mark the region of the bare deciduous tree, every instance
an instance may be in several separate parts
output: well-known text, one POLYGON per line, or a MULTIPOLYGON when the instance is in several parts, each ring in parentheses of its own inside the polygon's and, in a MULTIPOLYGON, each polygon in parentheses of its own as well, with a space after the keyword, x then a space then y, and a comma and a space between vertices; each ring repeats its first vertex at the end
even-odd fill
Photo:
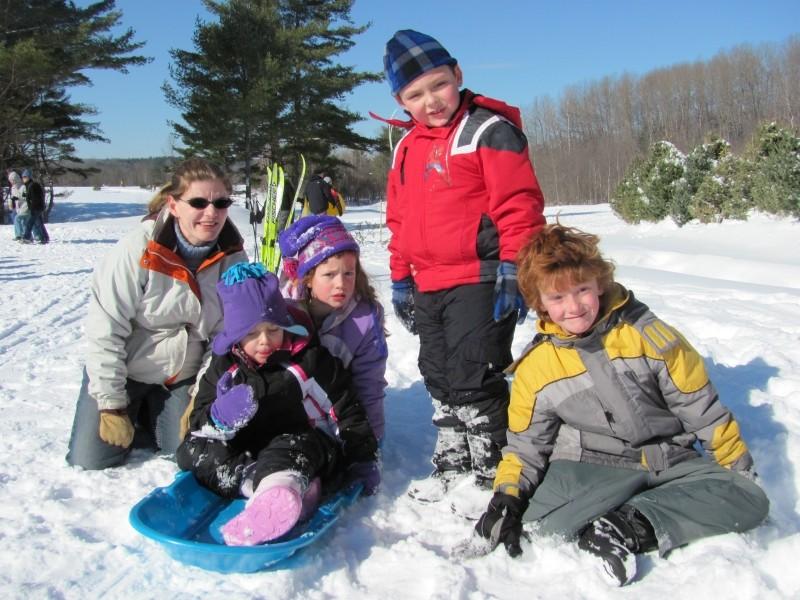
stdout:
POLYGON ((727 139, 738 152, 763 121, 775 121, 796 128, 800 111, 800 37, 795 36, 780 44, 755 47, 744 45, 720 53, 708 60, 657 69, 638 77, 626 74, 566 88, 557 99, 537 97, 525 113, 525 123, 533 160, 548 204, 605 202, 621 179, 631 161, 644 154, 655 141, 668 140, 686 152, 710 136, 727 139))

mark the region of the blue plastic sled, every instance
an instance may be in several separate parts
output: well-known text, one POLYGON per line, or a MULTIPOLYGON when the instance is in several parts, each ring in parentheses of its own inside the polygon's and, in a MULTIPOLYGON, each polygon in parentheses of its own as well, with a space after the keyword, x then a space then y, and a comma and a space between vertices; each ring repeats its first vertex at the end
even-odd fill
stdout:
POLYGON ((342 510, 355 502, 364 488, 359 484, 340 491, 327 498, 308 521, 299 524, 284 536, 273 542, 257 546, 243 547, 225 545, 220 532, 220 527, 244 508, 245 499, 233 500, 222 498, 199 484, 190 472, 181 472, 169 486, 154 489, 131 509, 129 519, 132 526, 143 535, 161 544, 173 559, 205 569, 226 573, 259 571, 287 559, 299 550, 314 542, 338 520, 342 510))

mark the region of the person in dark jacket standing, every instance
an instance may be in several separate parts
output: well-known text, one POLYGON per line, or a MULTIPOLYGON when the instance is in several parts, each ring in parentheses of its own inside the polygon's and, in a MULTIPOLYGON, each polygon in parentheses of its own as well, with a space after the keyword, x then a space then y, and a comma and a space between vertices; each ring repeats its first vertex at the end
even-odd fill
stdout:
POLYGON ((22 178, 24 186, 24 196, 23 201, 27 201, 29 210, 29 218, 23 236, 23 240, 31 240, 33 237, 39 244, 45 244, 49 242, 49 235, 44 225, 45 199, 44 191, 40 183, 32 179, 30 169, 24 169, 22 173, 22 178))
POLYGON ((214 338, 212 362, 201 378, 190 421, 190 432, 177 451, 178 466, 191 472, 204 485, 223 497, 248 497, 245 509, 222 527, 223 537, 228 545, 256 545, 281 536, 315 507, 322 485, 341 481, 363 481, 366 493, 374 493, 381 478, 377 460, 377 443, 361 404, 350 389, 350 375, 339 360, 332 357, 309 332, 310 318, 302 309, 292 309, 281 296, 278 279, 260 264, 238 263, 225 272, 217 287, 223 307, 224 329, 214 338))
POLYGON ((412 119, 390 123, 409 131, 395 146, 387 187, 387 224, 391 232, 390 265, 395 313, 409 331, 420 335, 419 367, 434 404, 433 421, 438 430, 431 477, 411 484, 409 495, 421 501, 439 501, 470 472, 479 488, 490 488, 505 440, 509 394, 503 370, 511 363, 511 345, 516 323, 524 320, 526 311, 516 286, 516 252, 543 227, 543 197, 529 157, 518 109, 461 88, 463 77, 456 60, 436 39, 413 30, 398 31, 387 43, 383 64, 392 94, 412 119))
POLYGON ((325 215, 329 206, 336 206, 336 200, 332 194, 330 185, 324 179, 324 173, 317 172, 312 175, 307 184, 306 189, 306 196, 308 204, 308 213, 314 215, 325 215))

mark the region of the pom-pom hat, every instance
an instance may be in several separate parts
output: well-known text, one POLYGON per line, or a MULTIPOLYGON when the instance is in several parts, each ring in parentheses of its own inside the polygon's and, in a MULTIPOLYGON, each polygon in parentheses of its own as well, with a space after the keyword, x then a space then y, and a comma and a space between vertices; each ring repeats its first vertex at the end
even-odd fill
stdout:
POLYGON ((458 63, 441 44, 434 37, 412 30, 398 30, 386 44, 384 58, 384 70, 393 95, 397 95, 403 88, 425 72, 444 65, 454 66, 458 63))
POLYGON ((359 254, 359 247, 340 220, 334 216, 322 215, 311 215, 302 218, 279 234, 279 243, 281 252, 284 257, 284 269, 296 269, 296 275, 302 279, 309 271, 331 256, 346 251, 352 251, 359 254))
POLYGON ((259 263, 252 264, 242 262, 234 265, 225 271, 217 285, 217 290, 222 303, 224 324, 223 329, 213 340, 212 349, 215 354, 222 355, 228 352, 232 346, 239 342, 259 323, 268 322, 296 335, 307 336, 309 331, 302 325, 296 323, 289 313, 286 303, 280 292, 278 279, 274 274, 269 272, 259 263))

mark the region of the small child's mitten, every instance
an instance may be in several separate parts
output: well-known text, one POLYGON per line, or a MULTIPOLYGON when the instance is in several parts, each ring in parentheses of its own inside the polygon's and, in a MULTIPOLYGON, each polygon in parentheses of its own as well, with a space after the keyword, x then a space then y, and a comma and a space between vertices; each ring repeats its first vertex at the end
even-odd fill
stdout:
POLYGON ((255 399, 252 387, 246 384, 240 384, 232 385, 234 375, 228 370, 220 378, 217 384, 217 396, 211 407, 211 417, 216 427, 224 431, 237 431, 244 427, 250 421, 257 411, 258 405, 255 399))

